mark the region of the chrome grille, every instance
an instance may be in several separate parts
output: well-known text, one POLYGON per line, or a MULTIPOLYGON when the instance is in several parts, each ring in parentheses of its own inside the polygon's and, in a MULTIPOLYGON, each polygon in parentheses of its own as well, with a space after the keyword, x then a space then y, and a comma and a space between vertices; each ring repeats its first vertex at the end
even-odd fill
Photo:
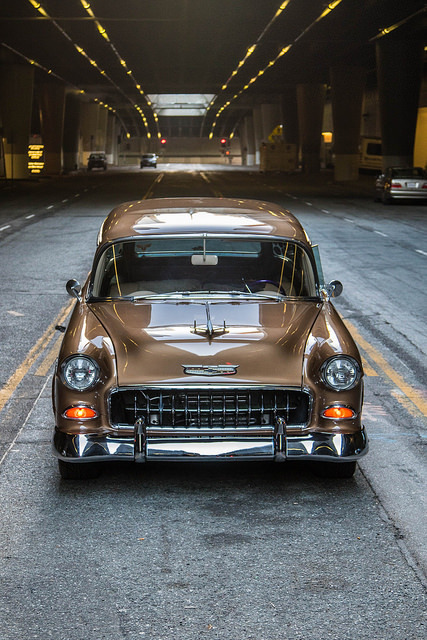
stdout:
POLYGON ((211 428, 224 429, 274 425, 277 416, 283 418, 288 426, 303 426, 309 421, 310 396, 301 390, 283 389, 238 389, 176 389, 145 388, 141 389, 119 389, 112 392, 110 399, 111 424, 120 428, 132 427, 138 419, 142 418, 148 427, 207 429, 211 428))

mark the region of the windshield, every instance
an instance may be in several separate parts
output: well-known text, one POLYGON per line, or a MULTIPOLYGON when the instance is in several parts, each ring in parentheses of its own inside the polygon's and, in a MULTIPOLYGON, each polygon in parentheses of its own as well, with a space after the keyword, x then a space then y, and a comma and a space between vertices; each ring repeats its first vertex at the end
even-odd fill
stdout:
POLYGON ((234 294, 300 297, 313 297, 317 295, 314 275, 310 260, 304 249, 291 241, 280 241, 227 238, 186 238, 136 239, 119 242, 109 246, 100 256, 94 274, 92 294, 95 298, 145 297, 171 294, 206 293, 234 294))

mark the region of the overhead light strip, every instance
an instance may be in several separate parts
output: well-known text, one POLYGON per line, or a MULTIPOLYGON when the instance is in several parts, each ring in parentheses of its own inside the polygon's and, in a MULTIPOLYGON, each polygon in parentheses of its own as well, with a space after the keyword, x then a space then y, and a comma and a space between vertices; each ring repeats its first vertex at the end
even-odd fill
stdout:
MULTIPOLYGON (((221 91, 225 91, 227 88, 230 82, 238 73, 258 46, 264 36, 272 25, 283 12, 291 1, 292 0, 286 0, 280 4, 274 15, 268 23, 264 29, 258 37, 255 43, 248 48, 243 58, 239 62, 226 81, 221 87, 221 91)), ((208 106, 207 110, 212 107, 218 96, 216 95, 208 106)))
MULTIPOLYGON (((79 0, 82 6, 90 17, 93 19, 98 32, 108 44, 116 57, 128 76, 130 77, 133 82, 135 87, 146 102, 147 106, 151 108, 151 103, 145 94, 141 86, 135 78, 132 72, 128 67, 126 62, 115 47, 109 36, 105 27, 101 24, 92 10, 90 3, 86 0, 79 0)), ((147 137, 150 138, 151 136, 146 118, 141 108, 133 105, 141 116, 147 131, 147 137)), ((158 138, 161 138, 157 114, 152 110, 154 119, 157 127, 157 134, 158 138)))
MULTIPOLYGON (((45 66, 33 59, 29 58, 29 57, 3 42, 1 45, 10 51, 14 54, 23 59, 29 64, 38 68, 43 71, 47 74, 74 88, 77 92, 81 94, 85 94, 84 90, 63 78, 50 69, 46 68, 45 66)), ((107 104, 104 103, 97 98, 94 98, 93 101, 99 104, 110 111, 115 114, 125 130, 128 130, 122 119, 115 109, 107 104)))
POLYGON ((264 74, 267 70, 274 66, 278 60, 290 50, 292 45, 287 46, 282 48, 278 55, 272 60, 253 77, 249 81, 249 82, 219 109, 215 115, 215 119, 212 125, 211 130, 209 135, 209 139, 212 139, 214 134, 214 130, 216 126, 218 118, 219 118, 224 110, 235 100, 241 95, 264 74))
POLYGON ((427 12, 427 5, 419 10, 413 13, 396 23, 387 27, 380 29, 380 33, 373 37, 368 41, 372 42, 381 38, 385 36, 399 28, 418 15, 427 12))
MULTIPOLYGON (((269 69, 275 65, 279 59, 285 55, 297 41, 305 35, 315 24, 319 22, 333 11, 343 0, 334 0, 334 2, 329 3, 319 16, 290 44, 282 48, 277 56, 264 67, 260 69, 256 75, 250 79, 248 83, 222 106, 217 112, 210 131, 209 138, 212 139, 217 122, 218 119, 222 113, 232 102, 238 98, 252 85, 269 69)), ((276 15, 280 15, 286 7, 288 3, 284 2, 280 6, 276 15)), ((210 107, 215 100, 215 99, 211 103, 210 107)), ((267 27, 264 31, 265 32, 269 25, 267 27)))
MULTIPOLYGON (((109 81, 115 88, 133 107, 134 103, 104 70, 100 68, 98 64, 85 52, 83 48, 76 44, 64 29, 53 19, 39 2, 35 0, 28 0, 31 5, 44 17, 49 19, 52 25, 72 44, 79 54, 83 56, 98 72, 103 77, 109 81)), ((147 138, 149 132, 148 128, 146 126, 147 132, 147 138)))

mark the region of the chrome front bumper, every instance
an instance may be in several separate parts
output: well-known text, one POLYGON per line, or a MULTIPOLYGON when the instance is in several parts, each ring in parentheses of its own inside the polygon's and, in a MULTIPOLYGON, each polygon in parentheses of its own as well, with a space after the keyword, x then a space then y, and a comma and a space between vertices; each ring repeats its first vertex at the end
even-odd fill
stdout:
POLYGON ((291 435, 255 437, 225 436, 221 438, 212 438, 194 439, 178 437, 146 437, 136 429, 135 439, 105 436, 101 437, 67 434, 56 429, 53 444, 54 455, 65 461, 80 463, 112 460, 137 462, 156 461, 202 461, 238 460, 242 461, 269 460, 281 461, 290 460, 321 460, 339 463, 356 460, 368 452, 368 441, 364 428, 360 432, 352 434, 312 433, 305 435, 291 435))

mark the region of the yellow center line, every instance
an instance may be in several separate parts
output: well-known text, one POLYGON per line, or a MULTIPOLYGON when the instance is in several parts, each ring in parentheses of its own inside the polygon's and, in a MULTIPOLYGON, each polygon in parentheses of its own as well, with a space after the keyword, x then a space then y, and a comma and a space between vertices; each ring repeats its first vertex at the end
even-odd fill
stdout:
POLYGON ((154 186, 158 183, 160 183, 164 176, 164 173, 160 173, 155 179, 150 186, 145 194, 142 198, 142 200, 148 199, 151 195, 153 191, 154 186))
MULTIPOLYGON (((385 359, 378 350, 373 347, 367 340, 365 340, 350 321, 344 320, 345 324, 360 347, 365 351, 368 356, 394 384, 417 408, 424 416, 427 416, 427 400, 423 397, 422 393, 406 382, 391 366, 385 359)), ((398 399, 400 397, 394 396, 398 399)))
POLYGON ((211 181, 208 177, 204 172, 200 172, 200 174, 204 181, 207 182, 215 197, 223 197, 223 194, 212 185, 211 181))
POLYGON ((75 301, 70 301, 60 312, 55 320, 51 323, 43 334, 29 351, 27 356, 12 375, 0 391, 0 411, 1 411, 31 367, 49 343, 55 330, 55 326, 62 323, 70 312, 75 301))
POLYGON ((47 354, 39 366, 35 373, 36 376, 46 376, 48 373, 51 366, 54 362, 58 356, 63 337, 61 334, 54 343, 52 347, 47 354))

